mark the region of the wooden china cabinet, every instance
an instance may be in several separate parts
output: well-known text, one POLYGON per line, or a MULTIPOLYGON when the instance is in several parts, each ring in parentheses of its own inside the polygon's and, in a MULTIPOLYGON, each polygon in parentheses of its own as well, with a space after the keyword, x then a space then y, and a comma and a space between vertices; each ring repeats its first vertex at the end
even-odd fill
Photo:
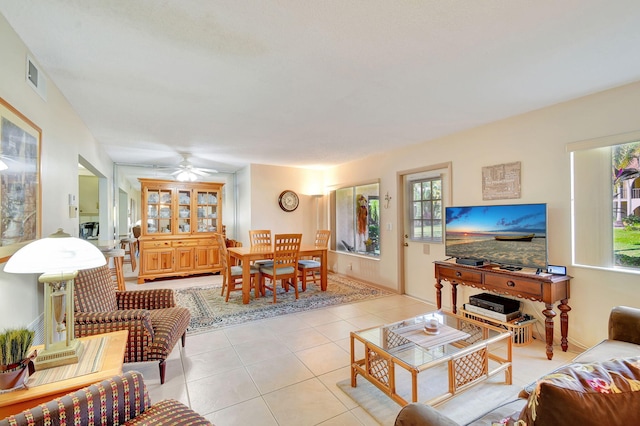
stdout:
POLYGON ((222 188, 224 184, 205 182, 180 182, 140 178, 141 186, 141 204, 142 222, 139 248, 140 266, 138 284, 160 277, 186 276, 195 274, 220 272, 222 268, 218 247, 213 234, 217 232, 225 233, 222 221, 222 188))

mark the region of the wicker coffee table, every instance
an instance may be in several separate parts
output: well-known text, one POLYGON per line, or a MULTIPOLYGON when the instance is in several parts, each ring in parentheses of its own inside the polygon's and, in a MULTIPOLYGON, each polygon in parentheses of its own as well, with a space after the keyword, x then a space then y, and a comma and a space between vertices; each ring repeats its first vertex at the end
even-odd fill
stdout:
POLYGON ((505 373, 505 384, 512 384, 512 340, 510 331, 444 311, 435 311, 406 320, 350 333, 351 371, 351 387, 357 387, 357 375, 361 375, 381 390, 400 405, 405 405, 409 402, 397 393, 396 367, 400 367, 408 372, 411 378, 412 402, 418 402, 418 374, 427 370, 448 375, 448 389, 424 402, 430 405, 435 405, 448 399, 479 382, 501 372, 505 373), (424 328, 425 322, 433 318, 438 319, 440 326, 437 333, 427 333, 424 328))

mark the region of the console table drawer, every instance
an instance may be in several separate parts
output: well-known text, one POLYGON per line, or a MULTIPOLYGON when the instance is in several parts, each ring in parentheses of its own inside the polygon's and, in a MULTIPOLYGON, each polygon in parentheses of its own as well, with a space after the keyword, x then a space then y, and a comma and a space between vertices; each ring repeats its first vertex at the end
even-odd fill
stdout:
POLYGON ((514 294, 514 292, 525 293, 536 296, 542 296, 542 283, 540 282, 496 275, 487 274, 485 277, 485 284, 495 287, 498 290, 504 290, 511 294, 514 294))
POLYGON ((449 281, 453 280, 456 281, 475 283, 482 283, 482 274, 478 272, 445 268, 441 268, 439 271, 441 277, 449 281))

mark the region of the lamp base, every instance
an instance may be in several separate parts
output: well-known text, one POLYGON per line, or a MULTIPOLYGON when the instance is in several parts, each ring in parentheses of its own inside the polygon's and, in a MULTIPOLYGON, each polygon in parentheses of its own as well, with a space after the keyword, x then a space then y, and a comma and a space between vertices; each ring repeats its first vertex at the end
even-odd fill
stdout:
POLYGON ((34 363, 36 370, 40 370, 70 364, 78 363, 83 351, 83 346, 81 341, 73 339, 68 346, 63 342, 58 342, 46 349, 39 351, 35 360, 34 363))

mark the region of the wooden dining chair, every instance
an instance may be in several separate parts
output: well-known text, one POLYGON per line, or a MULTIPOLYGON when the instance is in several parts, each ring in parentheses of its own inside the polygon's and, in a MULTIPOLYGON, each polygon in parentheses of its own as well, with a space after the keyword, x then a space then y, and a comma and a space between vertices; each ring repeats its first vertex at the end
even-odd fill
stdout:
MULTIPOLYGON (((233 291, 242 289, 243 277, 243 273, 242 266, 231 265, 229 253, 226 246, 226 242, 224 236, 219 233, 214 234, 214 235, 220 251, 220 257, 222 266, 223 282, 221 293, 221 296, 224 296, 226 291, 225 303, 229 301, 230 293, 233 291)), ((251 281, 250 286, 255 289, 255 298, 259 297, 259 284, 256 277, 259 271, 257 266, 251 265, 250 276, 251 281)))
POLYGON ((264 265, 260 267, 260 289, 264 296, 266 288, 273 291, 273 302, 276 303, 277 295, 277 283, 279 280, 286 292, 291 284, 294 287, 296 300, 299 296, 297 282, 298 272, 297 268, 299 256, 302 234, 276 234, 274 237, 274 251, 273 264, 269 265, 264 265), (267 277, 271 283, 271 287, 266 285, 267 277))
POLYGON ((135 271, 137 267, 136 256, 137 247, 136 249, 137 242, 137 238, 124 238, 120 240, 120 248, 125 250, 125 254, 123 264, 130 264, 132 271, 135 271))
MULTIPOLYGON (((310 280, 316 284, 320 281, 320 276, 315 274, 321 272, 322 265, 319 258, 310 258, 306 259, 300 259, 298 262, 298 269, 300 272, 300 276, 302 284, 302 291, 305 291, 307 283, 310 280)), ((327 248, 331 233, 330 230, 317 230, 314 245, 317 247, 327 248)))
MULTIPOLYGON (((271 248, 272 244, 272 236, 270 230, 249 230, 250 246, 251 248, 258 247, 264 247, 271 248)), ((257 260, 252 263, 255 265, 260 266, 267 265, 271 265, 273 261, 269 259, 263 260, 257 260)))
POLYGON ((272 243, 272 238, 270 230, 249 230, 250 244, 251 247, 260 246, 264 246, 271 247, 272 243))
POLYGON ((107 262, 114 285, 117 291, 125 291, 126 289, 123 267, 125 253, 125 249, 112 249, 108 250, 104 250, 102 251, 104 255, 107 262))

